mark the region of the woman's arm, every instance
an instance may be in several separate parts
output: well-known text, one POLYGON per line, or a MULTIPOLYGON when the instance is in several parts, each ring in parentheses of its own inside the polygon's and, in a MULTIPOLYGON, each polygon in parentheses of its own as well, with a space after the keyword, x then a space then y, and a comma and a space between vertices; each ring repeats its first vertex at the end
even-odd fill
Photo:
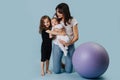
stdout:
POLYGON ((79 38, 78 28, 77 24, 73 27, 73 31, 74 37, 69 43, 70 44, 72 44, 78 40, 79 38))
POLYGON ((76 24, 73 28, 73 32, 74 36, 72 40, 68 43, 64 42, 66 41, 60 40, 60 41, 63 45, 68 46, 72 44, 78 40, 79 36, 78 29, 78 25, 76 24))

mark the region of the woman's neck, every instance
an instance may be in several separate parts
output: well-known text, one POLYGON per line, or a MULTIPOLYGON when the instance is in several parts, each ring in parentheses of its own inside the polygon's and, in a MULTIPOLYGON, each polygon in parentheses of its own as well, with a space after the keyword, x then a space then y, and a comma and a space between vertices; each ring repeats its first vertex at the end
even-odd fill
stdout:
POLYGON ((61 21, 64 22, 64 18, 63 17, 61 21))

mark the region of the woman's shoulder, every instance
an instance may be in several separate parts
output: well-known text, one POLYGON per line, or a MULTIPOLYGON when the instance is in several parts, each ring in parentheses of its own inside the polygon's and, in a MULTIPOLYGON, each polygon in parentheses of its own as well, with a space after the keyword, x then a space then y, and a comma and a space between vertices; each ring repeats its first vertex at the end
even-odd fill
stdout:
POLYGON ((79 23, 78 22, 76 19, 77 18, 72 18, 71 20, 70 18, 70 22, 73 26, 79 23))
POLYGON ((71 18, 70 21, 72 22, 76 22, 77 21, 76 18, 71 18))

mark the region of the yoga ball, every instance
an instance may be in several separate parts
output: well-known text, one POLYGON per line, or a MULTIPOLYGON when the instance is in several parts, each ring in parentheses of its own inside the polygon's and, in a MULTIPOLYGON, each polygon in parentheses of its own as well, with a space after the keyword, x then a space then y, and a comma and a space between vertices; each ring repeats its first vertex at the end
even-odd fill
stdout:
POLYGON ((76 49, 73 55, 72 60, 73 66, 76 72, 81 76, 85 78, 97 78, 101 76, 107 69, 109 64, 109 57, 107 52, 104 47, 97 43, 93 42, 87 42, 82 44, 77 48, 76 49))

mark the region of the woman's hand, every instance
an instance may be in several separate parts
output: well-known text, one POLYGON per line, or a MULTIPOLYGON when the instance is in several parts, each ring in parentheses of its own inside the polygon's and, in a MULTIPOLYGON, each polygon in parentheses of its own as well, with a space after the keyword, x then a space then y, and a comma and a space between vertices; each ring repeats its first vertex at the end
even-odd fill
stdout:
POLYGON ((67 43, 64 41, 59 39, 60 43, 66 46, 69 46, 70 44, 71 43, 67 43))

